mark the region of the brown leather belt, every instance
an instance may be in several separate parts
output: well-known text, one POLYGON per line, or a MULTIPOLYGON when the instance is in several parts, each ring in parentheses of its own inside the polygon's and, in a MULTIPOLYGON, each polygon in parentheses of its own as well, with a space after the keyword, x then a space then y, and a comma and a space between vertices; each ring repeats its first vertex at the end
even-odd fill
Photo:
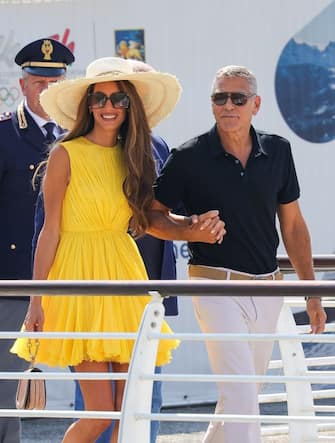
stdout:
POLYGON ((233 271, 229 272, 215 268, 206 266, 198 265, 189 265, 188 267, 189 277, 197 277, 210 279, 221 280, 227 280, 229 275, 229 280, 283 280, 283 274, 279 270, 269 275, 263 276, 251 275, 234 272, 233 271))

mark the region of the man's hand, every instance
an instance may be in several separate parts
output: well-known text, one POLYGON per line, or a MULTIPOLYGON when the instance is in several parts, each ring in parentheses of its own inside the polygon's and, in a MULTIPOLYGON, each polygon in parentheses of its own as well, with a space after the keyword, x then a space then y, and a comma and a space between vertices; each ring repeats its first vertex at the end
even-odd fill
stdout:
POLYGON ((190 229, 192 229, 194 234, 196 237, 193 241, 197 241, 209 243, 216 243, 221 244, 226 233, 224 221, 220 220, 218 210, 211 210, 207 212, 199 215, 192 215, 190 218, 190 229))
POLYGON ((316 298, 310 297, 312 298, 308 298, 306 303, 307 311, 310 320, 311 332, 316 334, 321 333, 324 331, 327 316, 322 306, 320 298, 316 298))

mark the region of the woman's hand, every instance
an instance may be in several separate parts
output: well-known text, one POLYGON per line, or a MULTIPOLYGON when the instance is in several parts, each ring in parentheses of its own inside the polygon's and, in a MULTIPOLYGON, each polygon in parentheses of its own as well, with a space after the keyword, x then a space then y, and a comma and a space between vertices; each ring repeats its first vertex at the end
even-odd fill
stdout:
POLYGON ((210 243, 212 244, 215 243, 221 244, 226 233, 224 221, 219 218, 219 211, 215 210, 211 210, 207 212, 199 215, 192 215, 190 218, 190 228, 193 232, 195 239, 189 241, 196 241, 210 243))
POLYGON ((24 324, 25 330, 28 332, 39 332, 43 331, 44 318, 44 314, 40 299, 42 297, 33 297, 29 305, 28 310, 25 317, 24 324))

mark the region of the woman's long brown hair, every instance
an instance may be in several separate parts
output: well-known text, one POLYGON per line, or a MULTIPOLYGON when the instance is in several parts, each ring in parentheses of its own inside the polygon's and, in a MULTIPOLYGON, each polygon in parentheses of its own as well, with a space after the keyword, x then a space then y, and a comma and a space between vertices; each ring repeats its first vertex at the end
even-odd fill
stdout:
MULTIPOLYGON (((155 170, 155 165, 152 154, 150 129, 148 123, 142 102, 133 84, 128 81, 118 81, 121 91, 127 93, 130 98, 130 106, 128 110, 126 119, 120 129, 120 141, 124 151, 126 164, 128 172, 123 184, 123 190, 133 214, 130 225, 131 234, 136 238, 144 234, 149 225, 147 214, 153 199, 153 191, 152 186, 156 175, 155 170)), ((93 85, 91 85, 80 102, 75 125, 62 141, 67 141, 85 135, 92 130, 94 123, 93 117, 89 110, 88 101, 88 95, 93 89, 93 85)))

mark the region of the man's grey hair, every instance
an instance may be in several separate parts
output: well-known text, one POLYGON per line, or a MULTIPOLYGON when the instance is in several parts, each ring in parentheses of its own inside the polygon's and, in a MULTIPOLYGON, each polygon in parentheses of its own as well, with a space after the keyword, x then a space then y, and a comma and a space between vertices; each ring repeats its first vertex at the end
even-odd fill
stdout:
POLYGON ((243 78, 247 80, 250 88, 250 92, 257 95, 257 81, 255 76, 252 71, 251 71, 245 67, 241 66, 233 65, 229 65, 223 67, 218 70, 215 76, 212 86, 212 93, 214 93, 216 87, 217 81, 223 78, 243 78))
POLYGON ((25 79, 30 75, 23 69, 22 69, 21 74, 21 78, 25 79))

